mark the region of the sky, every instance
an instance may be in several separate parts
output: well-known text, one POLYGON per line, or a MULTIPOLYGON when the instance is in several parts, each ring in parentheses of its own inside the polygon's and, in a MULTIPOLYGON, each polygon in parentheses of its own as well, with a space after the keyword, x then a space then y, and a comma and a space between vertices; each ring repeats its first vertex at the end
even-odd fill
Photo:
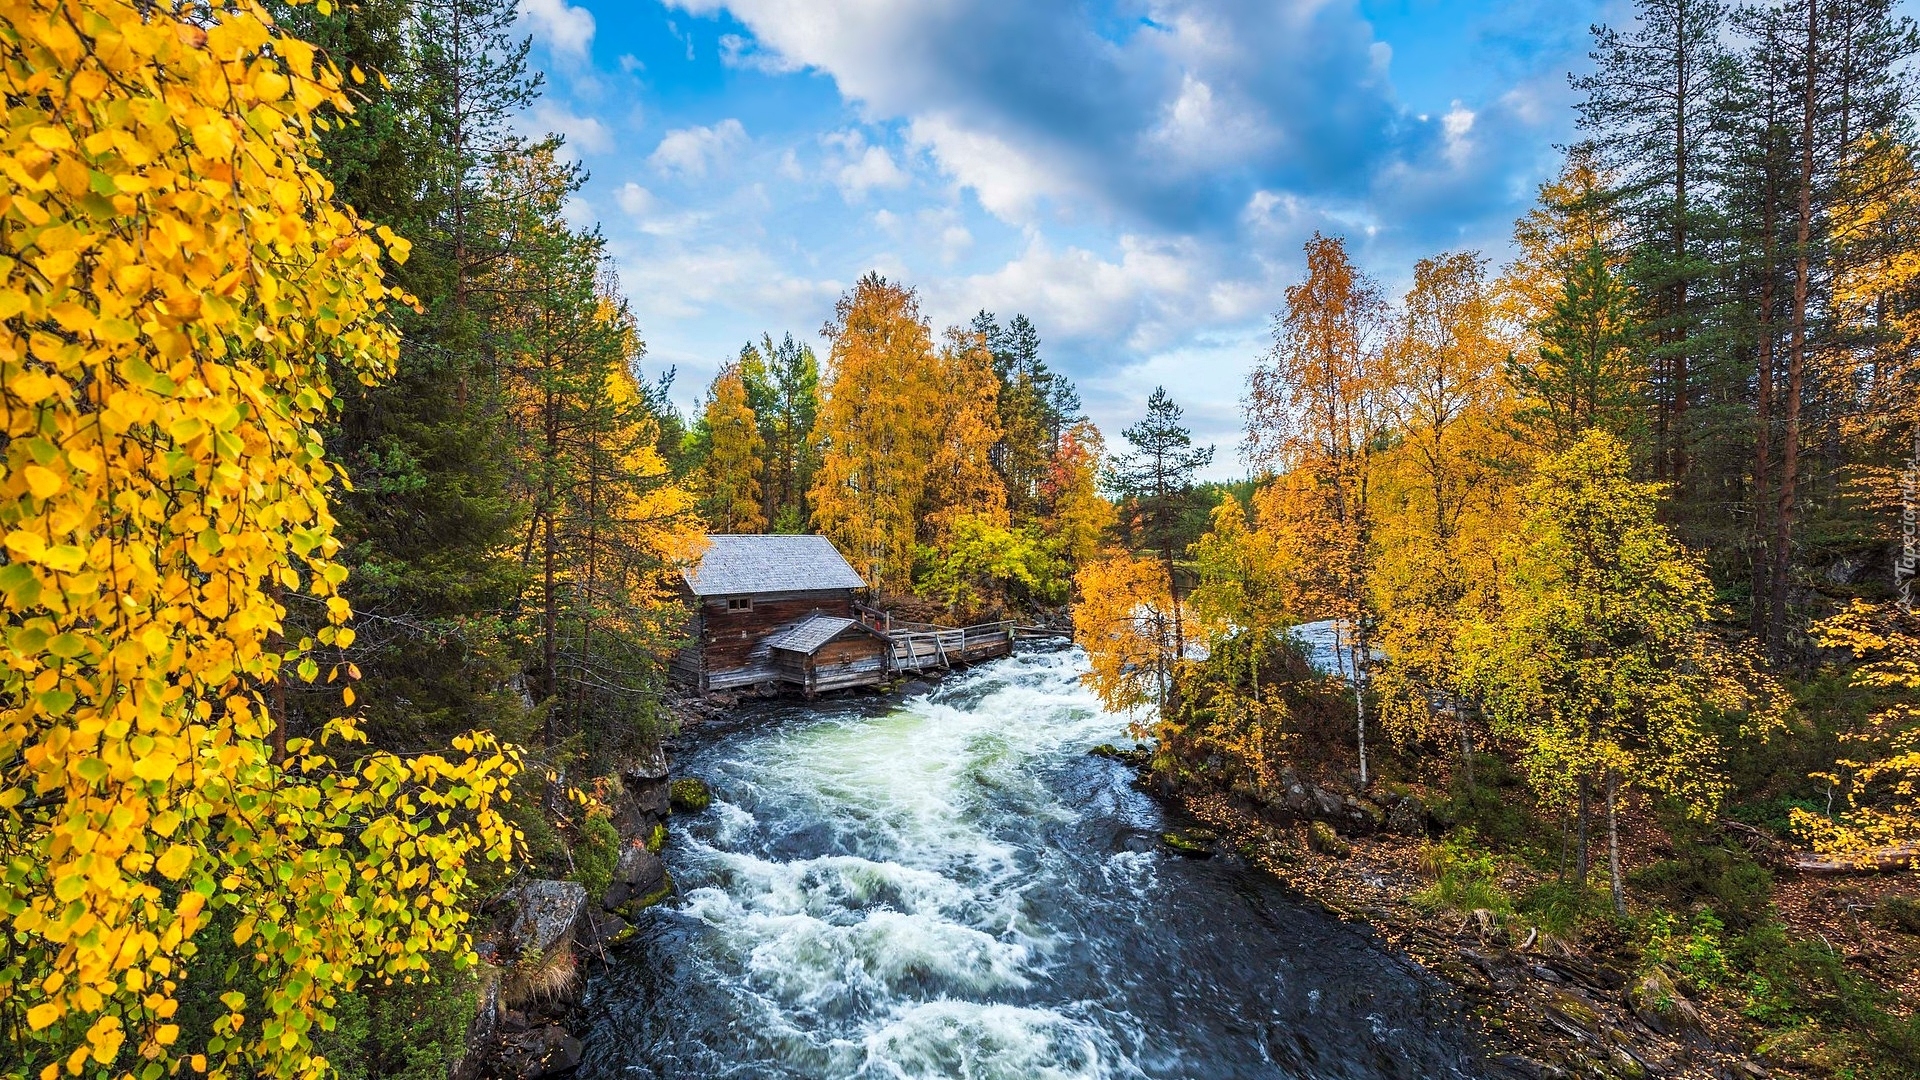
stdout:
POLYGON ((1185 410, 1198 442, 1218 445, 1214 477, 1239 476, 1240 404, 1246 373, 1271 344, 1271 316, 1301 272, 1301 244, 1316 231, 1345 236, 1360 266, 1398 293, 1419 257, 1469 248, 1501 263, 1512 225, 1575 132, 1568 72, 1587 70, 1588 25, 1620 17, 1619 0, 520 0, 521 23, 546 82, 544 97, 522 121, 530 133, 557 132, 591 176, 568 211, 574 223, 601 228, 647 342, 646 372, 676 368, 675 399, 690 409, 720 366, 763 333, 795 335, 828 359, 820 332, 839 296, 870 269, 914 287, 936 332, 984 310, 1034 321, 1049 365, 1070 375, 1111 446, 1161 384, 1185 410))

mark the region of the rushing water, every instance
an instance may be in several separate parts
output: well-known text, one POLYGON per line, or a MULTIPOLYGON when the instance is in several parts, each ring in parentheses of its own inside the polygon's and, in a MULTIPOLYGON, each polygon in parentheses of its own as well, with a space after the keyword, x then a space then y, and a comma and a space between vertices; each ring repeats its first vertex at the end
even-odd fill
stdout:
POLYGON ((588 986, 585 1077, 967 1078, 977 1080, 1151 1077, 1449 1078, 1483 1075, 1454 1003, 1429 977, 1232 858, 1198 862, 1162 852, 1163 811, 1131 786, 1131 770, 1084 751, 1124 736, 1124 720, 1104 712, 1076 680, 1085 660, 1077 649, 1027 654, 983 666, 907 701, 856 700, 775 710, 682 756, 676 767, 710 780, 717 798, 707 814, 675 820, 669 861, 682 895, 642 917, 639 938, 588 986))

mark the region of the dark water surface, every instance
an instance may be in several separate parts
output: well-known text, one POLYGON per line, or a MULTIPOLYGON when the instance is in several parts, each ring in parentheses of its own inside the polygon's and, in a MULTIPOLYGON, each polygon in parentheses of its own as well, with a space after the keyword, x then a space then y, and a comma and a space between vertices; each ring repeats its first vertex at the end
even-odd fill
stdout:
POLYGON ((1077 681, 1085 657, 1068 650, 1021 655, 982 667, 905 702, 852 701, 782 709, 682 756, 676 767, 713 783, 714 809, 675 821, 668 859, 682 895, 641 918, 638 940, 588 985, 586 1059, 578 1075, 591 1078, 968 1078, 972 1080, 1095 1078, 1441 1078, 1485 1076, 1455 1002, 1433 979, 1235 860, 1188 861, 1161 852, 1162 810, 1130 786, 1131 770, 1084 751, 1124 736, 1125 720, 1104 712, 1077 681))

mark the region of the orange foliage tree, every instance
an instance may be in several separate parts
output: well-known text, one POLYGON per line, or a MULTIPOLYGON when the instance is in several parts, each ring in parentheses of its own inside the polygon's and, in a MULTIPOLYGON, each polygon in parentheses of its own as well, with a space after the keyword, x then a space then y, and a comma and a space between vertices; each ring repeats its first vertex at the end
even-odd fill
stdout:
POLYGON ((1247 403, 1247 456, 1255 466, 1292 477, 1279 506, 1291 517, 1315 519, 1300 530, 1315 538, 1299 550, 1305 573, 1322 587, 1306 596, 1320 614, 1336 619, 1353 682, 1361 785, 1367 784, 1367 676, 1377 618, 1372 597, 1375 516, 1371 499, 1382 468, 1381 451, 1393 417, 1392 381, 1386 360, 1387 307, 1378 287, 1351 263, 1341 239, 1315 235, 1306 245, 1308 278, 1286 290, 1286 307, 1275 319, 1275 346, 1250 377, 1247 403))

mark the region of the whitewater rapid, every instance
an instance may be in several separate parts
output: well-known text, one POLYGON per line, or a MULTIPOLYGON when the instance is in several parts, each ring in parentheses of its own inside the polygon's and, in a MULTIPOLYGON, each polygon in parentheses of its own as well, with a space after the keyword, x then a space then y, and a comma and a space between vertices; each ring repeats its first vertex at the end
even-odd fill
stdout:
POLYGON ((1130 769, 1085 752, 1097 743, 1126 741, 1126 719, 1105 712, 1079 682, 1085 656, 1068 649, 1024 654, 979 667, 918 696, 774 707, 682 754, 675 768, 708 779, 717 797, 707 814, 675 818, 668 860, 681 894, 643 917, 637 940, 588 985, 585 1077, 961 1078, 1003 1080, 1133 1077, 1460 1077, 1481 1075, 1455 1005, 1431 978, 1232 859, 1192 861, 1162 851, 1163 811, 1131 786, 1130 769))

